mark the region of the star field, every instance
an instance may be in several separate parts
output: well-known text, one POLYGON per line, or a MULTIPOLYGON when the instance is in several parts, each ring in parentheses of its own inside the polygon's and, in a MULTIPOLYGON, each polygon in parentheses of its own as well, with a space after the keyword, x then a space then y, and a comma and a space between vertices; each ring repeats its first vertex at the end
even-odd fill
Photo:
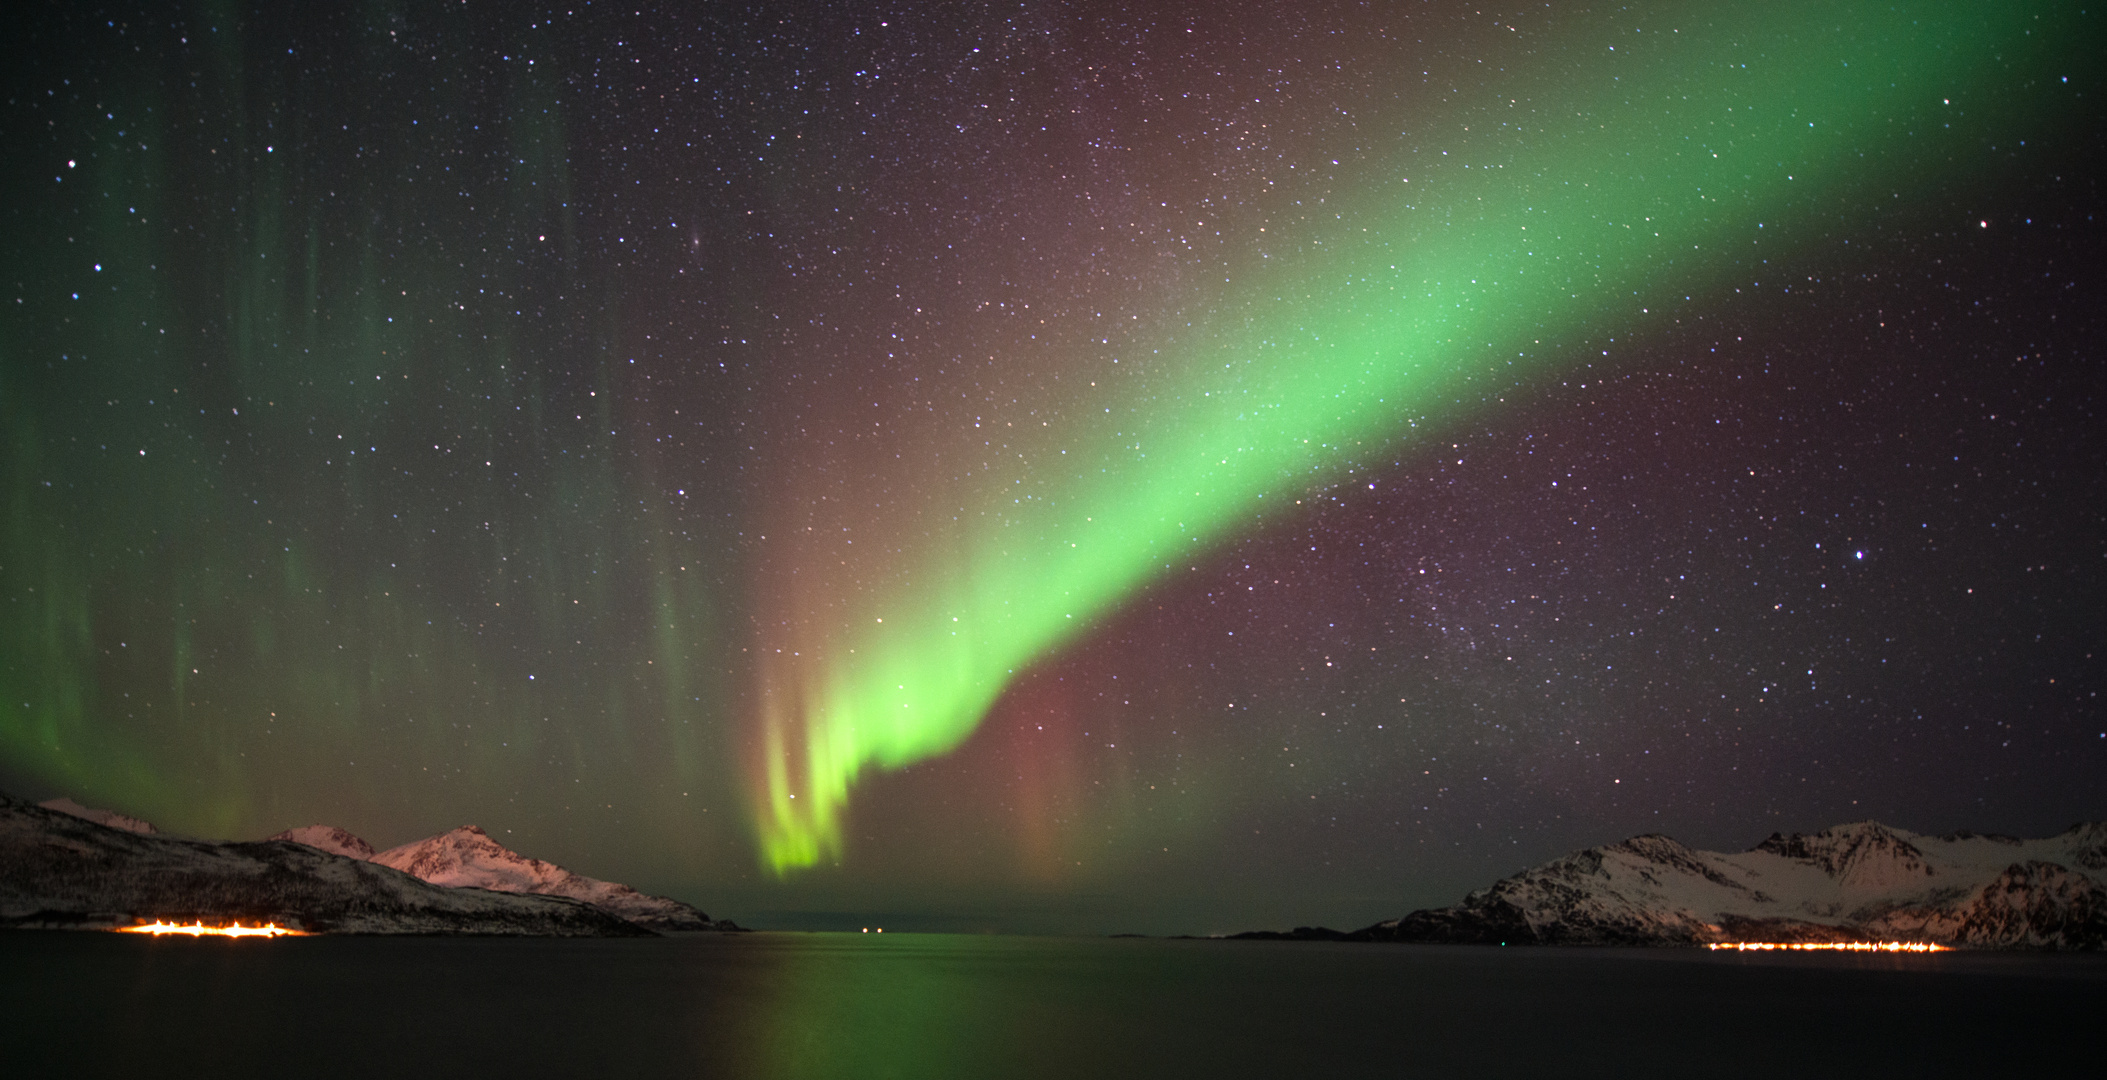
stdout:
POLYGON ((2096 15, 1801 7, 1743 16, 1667 4, 1604 12, 1449 5, 797 5, 769 10, 466 5, 353 13, 160 7, 38 14, 15 36, 6 88, 5 534, 0 555, 0 783, 24 796, 69 795, 201 835, 250 837, 321 820, 391 843, 473 820, 524 852, 763 924, 1191 932, 1392 917, 1572 848, 1654 830, 1710 848, 1851 820, 2039 835, 2100 814, 2103 562, 2100 318, 2096 15))

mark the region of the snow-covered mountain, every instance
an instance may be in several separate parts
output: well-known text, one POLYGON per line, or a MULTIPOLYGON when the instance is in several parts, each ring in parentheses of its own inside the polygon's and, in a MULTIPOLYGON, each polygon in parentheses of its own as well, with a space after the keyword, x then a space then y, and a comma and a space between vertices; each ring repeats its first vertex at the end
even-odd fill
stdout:
POLYGON ((645 894, 629 886, 585 877, 557 865, 523 856, 501 845, 473 824, 371 855, 373 862, 401 870, 425 881, 449 887, 473 887, 504 892, 561 896, 579 900, 654 930, 704 930, 733 928, 729 923, 718 925, 696 908, 673 899, 645 894))
POLYGON ((142 819, 105 809, 88 808, 70 798, 61 797, 41 802, 39 806, 97 823, 105 826, 143 835, 152 835, 158 832, 154 826, 142 819))
POLYGON ((1692 850, 1665 836, 1649 835, 1570 854, 1473 892, 1458 906, 1420 911, 1343 936, 1359 940, 1523 944, 1691 944, 1734 941, 1900 940, 1982 948, 2089 949, 2107 948, 2107 822, 2082 823, 2057 836, 2030 840, 1962 832, 1934 838, 1863 821, 1810 834, 1774 835, 1749 851, 1730 854, 1692 850))
POLYGON ((0 796, 0 927, 107 928, 153 919, 264 922, 321 932, 375 934, 482 934, 564 936, 648 936, 650 931, 586 903, 563 897, 436 886, 389 867, 290 842, 218 843, 179 839, 107 826, 86 818, 0 796))
POLYGON ((730 921, 716 922, 692 906, 672 899, 642 893, 629 886, 586 877, 554 864, 523 856, 502 846, 476 825, 466 826, 377 853, 367 841, 339 827, 312 825, 277 833, 270 840, 289 840, 350 858, 366 860, 401 871, 440 887, 483 889, 508 893, 560 896, 583 902, 653 930, 697 931, 739 929, 730 921))
POLYGON ((370 861, 376 852, 370 843, 342 828, 324 825, 311 825, 283 831, 266 839, 274 841, 291 841, 350 858, 370 861))

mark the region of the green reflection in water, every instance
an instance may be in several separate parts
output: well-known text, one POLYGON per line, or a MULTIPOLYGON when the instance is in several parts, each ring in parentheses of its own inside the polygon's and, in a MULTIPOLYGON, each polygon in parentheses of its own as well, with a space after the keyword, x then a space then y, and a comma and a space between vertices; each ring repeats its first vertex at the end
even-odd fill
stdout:
POLYGON ((780 1078, 998 1076, 1012 1060, 1016 1019, 1032 1012, 1029 988, 1002 973, 1035 968, 1016 953, 1030 950, 1015 943, 946 935, 801 935, 784 942, 758 976, 755 1060, 748 1063, 754 1075, 780 1078))

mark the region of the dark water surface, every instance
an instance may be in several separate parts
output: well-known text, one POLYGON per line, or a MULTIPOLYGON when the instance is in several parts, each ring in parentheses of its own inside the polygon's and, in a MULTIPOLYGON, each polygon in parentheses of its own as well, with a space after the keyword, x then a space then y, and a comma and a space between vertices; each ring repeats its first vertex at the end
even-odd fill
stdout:
POLYGON ((2038 1065, 2096 1065, 2107 1020, 2107 956, 1962 954, 1929 956, 1729 955, 1679 950, 1580 950, 923 935, 764 934, 644 940, 318 938, 280 941, 154 940, 108 934, 0 932, 0 1070, 11 1076, 379 1076, 405 1074, 626 1077, 1149 1077, 1995 1076, 2038 1065))

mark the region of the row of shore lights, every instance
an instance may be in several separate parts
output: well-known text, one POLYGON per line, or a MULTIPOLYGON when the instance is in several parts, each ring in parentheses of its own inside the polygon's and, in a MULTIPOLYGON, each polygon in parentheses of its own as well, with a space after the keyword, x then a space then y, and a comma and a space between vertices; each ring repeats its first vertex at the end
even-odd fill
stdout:
POLYGON ((1707 945, 1709 950, 1764 951, 1781 950, 1804 951, 1828 950, 1862 952, 1930 952, 1949 951, 1949 947, 1930 943, 1891 941, 1887 942, 1807 942, 1785 943, 1754 942, 1714 943, 1707 945))

